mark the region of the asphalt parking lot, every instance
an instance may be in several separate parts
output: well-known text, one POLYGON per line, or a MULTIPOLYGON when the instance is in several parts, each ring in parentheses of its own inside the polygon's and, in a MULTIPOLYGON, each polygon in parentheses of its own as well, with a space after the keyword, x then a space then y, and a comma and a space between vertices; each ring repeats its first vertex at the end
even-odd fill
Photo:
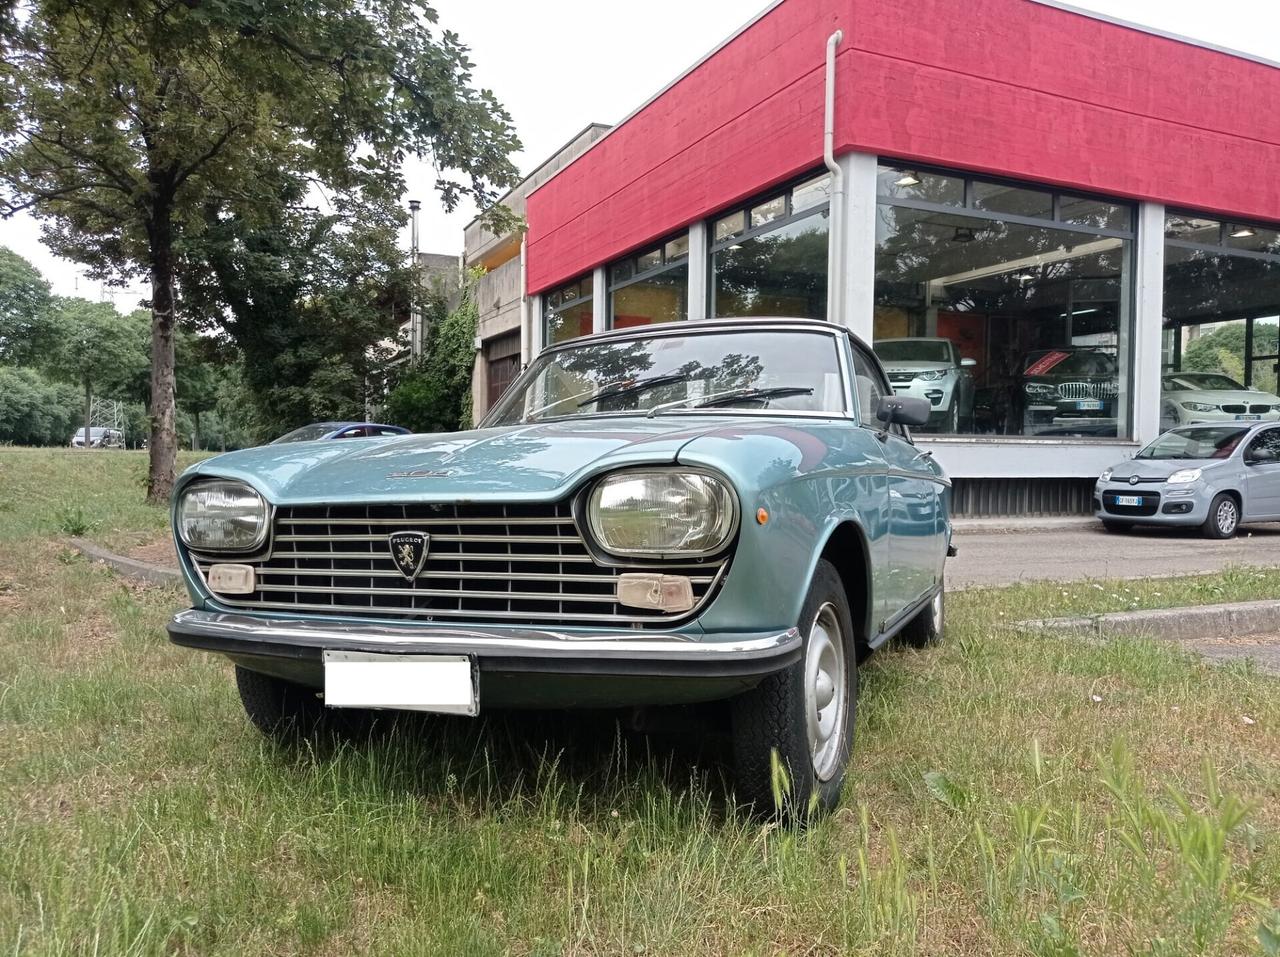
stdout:
POLYGON ((1147 578, 1214 572, 1231 565, 1280 565, 1280 523, 1243 527, 1238 538, 1227 541, 1204 540, 1196 530, 1138 529, 1126 534, 1107 533, 1098 523, 1088 522, 1055 527, 993 528, 956 527, 954 541, 960 553, 947 564, 948 588, 1006 585, 1022 581, 1043 580, 1065 581, 1098 578, 1147 578))

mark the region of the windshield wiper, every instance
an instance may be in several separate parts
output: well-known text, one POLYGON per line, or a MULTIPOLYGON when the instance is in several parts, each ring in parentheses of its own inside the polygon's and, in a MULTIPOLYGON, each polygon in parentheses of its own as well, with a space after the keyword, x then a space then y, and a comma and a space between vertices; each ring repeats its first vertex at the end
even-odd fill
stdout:
POLYGON ((607 388, 588 397, 578 403, 578 409, 593 404, 605 399, 638 393, 665 385, 687 381, 690 376, 686 373, 669 373, 633 381, 626 385, 613 388, 607 388))
POLYGON ((648 416, 653 417, 660 413, 680 408, 704 408, 735 404, 739 402, 791 396, 813 394, 813 387, 783 386, 762 389, 751 387, 733 389, 703 397, 692 397, 656 406, 649 410, 648 416))

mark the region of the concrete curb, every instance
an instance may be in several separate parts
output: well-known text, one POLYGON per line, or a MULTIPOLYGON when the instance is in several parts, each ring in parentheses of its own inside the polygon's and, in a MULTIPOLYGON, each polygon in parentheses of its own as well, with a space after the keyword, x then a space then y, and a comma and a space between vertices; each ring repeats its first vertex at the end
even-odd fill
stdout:
POLYGON ((1255 634, 1280 632, 1280 600, 1260 601, 1110 613, 1086 617, 1031 620, 1018 622, 1016 626, 1022 629, 1051 631, 1063 635, 1094 638, 1140 635, 1173 640, 1190 640, 1211 637, 1236 637, 1255 634))
POLYGON ((72 537, 67 540, 69 545, 91 560, 104 563, 121 575, 154 584, 167 585, 181 585, 183 581, 180 573, 174 569, 142 562, 118 555, 100 546, 80 538, 72 537))
POLYGON ((1098 518, 1091 516, 1041 517, 1027 517, 957 518, 953 520, 953 527, 957 533, 976 532, 999 533, 1016 533, 1091 527, 1099 525, 1098 518))

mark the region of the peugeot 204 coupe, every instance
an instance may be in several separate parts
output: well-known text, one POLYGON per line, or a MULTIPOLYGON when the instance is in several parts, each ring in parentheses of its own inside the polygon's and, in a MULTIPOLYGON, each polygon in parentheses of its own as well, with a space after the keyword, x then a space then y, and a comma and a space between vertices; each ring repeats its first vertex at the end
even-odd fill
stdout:
POLYGON ((532 362, 478 428, 468 432, 275 445, 210 457, 180 476, 172 520, 193 607, 174 616, 168 628, 173 642, 229 656, 247 716, 268 734, 319 726, 344 709, 408 709, 473 715, 488 708, 631 707, 728 700, 738 800, 771 814, 830 809, 838 799, 852 745, 860 659, 896 634, 919 646, 935 641, 943 630, 945 558, 950 550, 949 483, 940 466, 911 442, 910 427, 928 421, 929 402, 894 394, 871 350, 841 326, 791 319, 678 323, 595 335, 549 347, 532 362), (775 805, 778 766, 787 772, 783 808, 775 805))

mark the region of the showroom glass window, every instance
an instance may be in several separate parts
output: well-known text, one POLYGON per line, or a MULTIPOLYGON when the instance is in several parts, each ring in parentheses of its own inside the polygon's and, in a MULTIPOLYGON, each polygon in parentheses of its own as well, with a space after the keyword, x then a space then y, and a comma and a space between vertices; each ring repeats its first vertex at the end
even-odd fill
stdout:
POLYGON ((1200 214, 1169 211, 1166 216, 1164 286, 1163 363, 1161 414, 1161 429, 1196 422, 1249 421, 1280 419, 1280 385, 1277 373, 1280 368, 1280 231, 1277 227, 1208 218, 1200 214))
POLYGON ((1035 437, 1128 437, 1132 418, 1133 264, 1135 211, 1132 205, 1032 185, 991 180, 956 173, 885 164, 879 168, 877 180, 874 345, 896 391, 928 400, 933 413, 927 431, 943 434, 992 434, 1035 437))
POLYGON ((826 175, 809 178, 789 188, 759 197, 742 207, 714 218, 709 225, 710 260, 709 315, 718 318, 747 317, 797 317, 823 319, 826 313, 828 257, 827 246, 830 181, 826 175))
POLYGON ((580 279, 545 293, 543 297, 543 303, 545 344, 550 345, 590 334, 593 329, 593 278, 588 274, 580 279))
POLYGON ((684 320, 688 318, 688 270, 689 242, 687 234, 682 234, 610 264, 608 271, 610 328, 621 328, 684 320))

